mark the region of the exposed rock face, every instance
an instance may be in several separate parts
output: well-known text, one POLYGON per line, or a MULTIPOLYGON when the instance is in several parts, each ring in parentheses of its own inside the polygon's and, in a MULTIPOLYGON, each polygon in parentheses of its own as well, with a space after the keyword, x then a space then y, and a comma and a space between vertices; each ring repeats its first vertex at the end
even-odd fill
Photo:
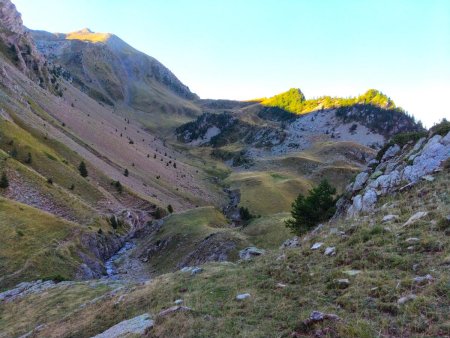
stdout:
POLYGON ((369 167, 363 172, 356 177, 355 182, 347 187, 347 194, 338 201, 336 216, 346 214, 350 216, 373 209, 379 197, 397 191, 403 187, 410 186, 418 182, 422 179, 432 181, 433 177, 430 175, 437 171, 441 170, 442 165, 450 158, 450 132, 445 135, 435 135, 427 139, 423 138, 417 141, 415 144, 411 142, 402 147, 396 144, 388 148, 379 162, 371 162, 369 167))
POLYGON ((48 73, 44 57, 39 53, 30 35, 24 27, 20 14, 13 3, 9 0, 0 0, 0 49, 7 58, 31 79, 44 87, 48 87, 48 73))

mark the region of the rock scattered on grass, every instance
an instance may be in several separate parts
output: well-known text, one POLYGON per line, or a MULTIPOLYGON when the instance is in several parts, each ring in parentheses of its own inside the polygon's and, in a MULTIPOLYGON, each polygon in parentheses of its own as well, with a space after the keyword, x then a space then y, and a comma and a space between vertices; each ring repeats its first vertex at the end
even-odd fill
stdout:
POLYGON ((334 247, 327 247, 325 250, 324 255, 329 256, 334 256, 336 253, 336 248, 334 247))
POLYGON ((402 226, 404 227, 408 226, 418 220, 424 217, 429 213, 425 211, 420 211, 418 212, 417 212, 408 219, 408 221, 402 226))
POLYGON ((250 260, 251 258, 265 254, 265 250, 263 249, 259 249, 255 247, 247 247, 239 252, 239 257, 244 260, 250 260))
POLYGON ((331 320, 336 321, 341 319, 335 314, 329 314, 323 313, 319 311, 313 311, 308 319, 304 320, 302 324, 302 329, 305 330, 309 329, 312 326, 317 323, 322 322, 325 320, 331 320))
POLYGON ((339 288, 343 289, 348 287, 349 285, 350 287, 350 283, 349 279, 338 279, 337 278, 336 283, 338 287, 339 288))
POLYGON ((236 300, 244 300, 251 297, 252 296, 248 293, 242 293, 244 294, 239 294, 236 296, 236 300))
POLYGON ((102 333, 95 336, 92 338, 113 338, 126 336, 131 335, 143 335, 148 332, 148 330, 152 328, 154 324, 154 322, 148 313, 146 313, 128 320, 123 321, 113 326, 107 330, 102 333))
POLYGON ((417 297, 416 295, 412 294, 405 296, 398 299, 397 303, 400 305, 402 305, 408 302, 416 299, 417 297))
POLYGON ((188 307, 184 306, 180 306, 176 305, 178 306, 173 306, 165 310, 162 310, 158 315, 158 317, 162 317, 176 312, 183 312, 192 311, 192 309, 188 307))
POLYGON ((195 275, 200 273, 203 272, 203 268, 198 267, 194 267, 191 272, 191 275, 195 275))
POLYGON ((318 243, 314 243, 311 248, 311 250, 316 250, 320 248, 323 244, 322 242, 316 242, 318 243))
POLYGON ((280 249, 291 248, 293 248, 300 247, 301 243, 300 242, 300 238, 297 236, 294 237, 289 239, 288 239, 285 241, 283 243, 280 247, 280 249))
POLYGON ((180 305, 184 302, 183 301, 182 299, 178 299, 174 301, 174 304, 176 305, 180 305))
POLYGON ((429 274, 428 274, 424 276, 418 276, 414 278, 413 279, 414 282, 418 284, 421 284, 425 282, 432 281, 434 278, 429 274))
POLYGON ((394 220, 398 219, 399 216, 397 215, 389 214, 391 215, 387 215, 383 217, 382 221, 383 223, 390 222, 394 220))

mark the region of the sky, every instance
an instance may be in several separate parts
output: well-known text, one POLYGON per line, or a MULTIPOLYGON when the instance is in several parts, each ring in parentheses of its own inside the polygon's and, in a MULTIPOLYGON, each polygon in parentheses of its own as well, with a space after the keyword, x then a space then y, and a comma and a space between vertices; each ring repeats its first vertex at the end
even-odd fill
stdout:
POLYGON ((57 32, 72 32, 87 27, 93 31, 114 33, 134 47, 156 58, 166 66, 184 83, 202 98, 246 99, 269 97, 293 87, 301 89, 308 99, 324 95, 349 97, 359 95, 371 88, 380 90, 428 127, 445 117, 450 119, 450 106, 447 100, 450 96, 450 0, 48 0, 13 0, 23 17, 24 24, 29 28, 57 32))

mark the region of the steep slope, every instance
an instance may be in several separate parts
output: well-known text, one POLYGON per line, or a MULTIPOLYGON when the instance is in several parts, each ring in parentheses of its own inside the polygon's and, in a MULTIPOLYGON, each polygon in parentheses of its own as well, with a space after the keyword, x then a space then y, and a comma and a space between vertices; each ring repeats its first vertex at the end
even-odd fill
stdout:
MULTIPOLYGON (((0 6, 2 16, 0 42, 7 47, 0 55, 0 174, 5 174, 10 186, 0 189, 0 196, 6 198, 5 206, 14 201, 32 206, 37 219, 50 220, 36 225, 41 233, 42 246, 32 244, 28 249, 29 257, 42 257, 41 252, 46 252, 49 259, 64 265, 66 261, 70 265, 63 278, 86 278, 99 277, 105 273, 104 261, 119 249, 125 240, 156 217, 161 217, 169 204, 178 212, 199 205, 220 204, 222 194, 215 189, 201 169, 188 164, 185 156, 167 145, 137 122, 113 113, 113 108, 100 104, 71 84, 69 73, 58 66, 48 65, 45 58, 37 50, 27 30, 23 27, 20 15, 9 1, 1 1, 0 6), (51 224, 59 224, 68 230, 68 237, 53 239, 51 224), (63 251, 52 250, 55 241, 67 241, 68 247, 75 250, 63 251), (29 48, 30 54, 23 52, 23 60, 12 58, 8 51, 29 48), (88 177, 82 177, 78 169, 81 161, 87 165, 88 177), (37 77, 45 73, 49 75, 49 86, 37 77), (66 255, 61 260, 57 257, 66 255)), ((17 246, 26 240, 20 237, 6 236, 0 240, 0 246, 8 247, 17 240, 17 246)), ((24 279, 48 277, 47 271, 36 270, 35 274, 17 275, 24 279)), ((20 280, 9 277, 14 271, 6 271, 0 289, 20 280)), ((16 220, 32 233, 30 221, 18 212, 16 220)), ((4 255, 5 260, 13 260, 13 256, 4 255)), ((56 269, 65 268, 57 265, 56 269)))
POLYGON ((17 11, 14 4, 7 0, 0 0, 0 52, 26 74, 34 81, 43 87, 47 87, 49 83, 49 77, 47 69, 45 65, 45 60, 37 50, 33 42, 29 33, 25 29, 20 15, 17 11))
POLYGON ((70 73, 70 78, 73 84, 94 99, 111 106, 115 106, 117 110, 132 108, 138 112, 151 113, 147 118, 147 124, 151 127, 150 121, 156 121, 161 118, 180 115, 193 117, 200 112, 192 101, 199 97, 194 94, 168 69, 155 59, 138 51, 113 34, 91 32, 88 28, 80 31, 67 34, 53 34, 42 31, 30 31, 39 49, 51 63, 60 65, 70 73))

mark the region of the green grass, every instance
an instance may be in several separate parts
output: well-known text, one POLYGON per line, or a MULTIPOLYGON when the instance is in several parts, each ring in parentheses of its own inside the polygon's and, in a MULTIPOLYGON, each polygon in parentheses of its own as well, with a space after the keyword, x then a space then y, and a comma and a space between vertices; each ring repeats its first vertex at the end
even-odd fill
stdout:
POLYGON ((284 222, 286 219, 290 217, 290 213, 281 213, 252 219, 249 224, 240 231, 246 236, 247 240, 259 248, 270 249, 276 249, 287 239, 293 236, 289 229, 285 227, 284 222))
POLYGON ((104 197, 89 181, 80 176, 77 167, 82 159, 72 151, 58 142, 46 139, 43 134, 36 131, 30 132, 26 131, 13 123, 0 119, 0 148, 6 152, 11 153, 14 149, 18 151, 17 160, 24 164, 29 152, 32 156, 32 163, 28 165, 30 167, 41 175, 46 178, 52 178, 54 183, 59 185, 67 189, 73 184, 75 185, 77 194, 88 203, 94 204, 104 197))
POLYGON ((241 195, 241 200, 240 205, 248 208, 252 214, 261 215, 269 215, 281 212, 289 211, 292 203, 299 193, 306 193, 311 187, 309 181, 289 174, 273 172, 256 172, 245 172, 233 173, 224 181, 232 186, 230 187, 240 189, 241 195))
MULTIPOLYGON (((368 217, 348 219, 326 225, 319 233, 303 238, 301 247, 284 251, 274 250, 257 259, 238 263, 212 263, 204 266, 205 272, 195 276, 180 272, 161 275, 149 283, 122 290, 116 294, 92 303, 75 313, 62 309, 60 313, 47 320, 41 335, 50 337, 54 335, 88 337, 101 332, 121 321, 146 312, 154 314, 173 305, 174 300, 181 298, 193 311, 174 314, 161 318, 156 318, 155 325, 150 334, 155 337, 179 336, 184 337, 250 337, 289 336, 294 332, 307 337, 314 337, 316 330, 325 330, 328 337, 370 337, 387 336, 410 337, 441 337, 450 335, 448 308, 450 304, 450 274, 447 267, 450 263, 450 246, 449 227, 444 218, 450 213, 449 194, 450 174, 443 172, 432 183, 423 182, 407 192, 382 199, 377 210, 368 217), (339 315, 340 321, 325 321, 307 329, 301 324, 314 310, 339 315), (420 210, 429 210, 429 215, 407 227, 402 226, 411 215, 420 210), (412 278, 428 274, 433 275, 434 281, 421 284, 414 283, 412 278), (391 223, 381 224, 382 217, 391 213, 399 214, 399 219, 391 223), (397 303, 398 298, 413 293, 418 297, 402 306, 397 303), (324 257, 323 250, 328 246, 336 247, 336 256, 324 257), (251 298, 241 302, 235 300, 236 294, 245 292, 251 293, 251 298), (350 284, 345 288, 338 288, 335 280, 348 277, 350 284), (325 243, 320 250, 310 250, 311 245, 319 241, 325 243), (420 239, 414 244, 408 244, 404 241, 412 236, 420 239), (360 270, 358 274, 348 275, 347 270, 360 270), (284 283, 286 287, 278 287, 277 283, 284 283)), ((0 304, 2 313, 14 313, 15 317, 2 315, 0 328, 6 328, 12 334, 25 333, 15 318, 24 318, 30 309, 29 296, 18 303, 0 304)), ((57 289, 33 297, 38 307, 30 307, 35 311, 52 308, 58 299, 57 289)), ((69 288, 65 289, 64 297, 71 297, 90 287, 86 285, 77 287, 73 292, 69 288)), ((35 317, 30 316, 31 328, 39 322, 35 317)), ((189 213, 187 219, 200 217, 189 213)))
POLYGON ((73 279, 81 261, 78 252, 84 251, 81 247, 79 242, 80 234, 91 232, 88 228, 63 220, 43 211, 0 197, 0 231, 2 235, 0 239, 0 289, 13 286, 23 280, 35 280, 41 278, 49 278, 59 275, 67 279, 73 279))
POLYGON ((160 243, 164 243, 163 248, 152 255, 149 262, 153 270, 158 273, 163 273, 172 271, 177 269, 180 262, 189 254, 193 252, 204 239, 213 234, 219 234, 218 241, 232 241, 238 244, 238 247, 231 253, 235 259, 236 250, 244 245, 245 239, 232 229, 227 227, 228 222, 221 212, 213 207, 201 207, 179 213, 173 214, 165 218, 163 226, 155 235, 150 238, 145 238, 139 242, 143 248, 148 248, 160 243))

